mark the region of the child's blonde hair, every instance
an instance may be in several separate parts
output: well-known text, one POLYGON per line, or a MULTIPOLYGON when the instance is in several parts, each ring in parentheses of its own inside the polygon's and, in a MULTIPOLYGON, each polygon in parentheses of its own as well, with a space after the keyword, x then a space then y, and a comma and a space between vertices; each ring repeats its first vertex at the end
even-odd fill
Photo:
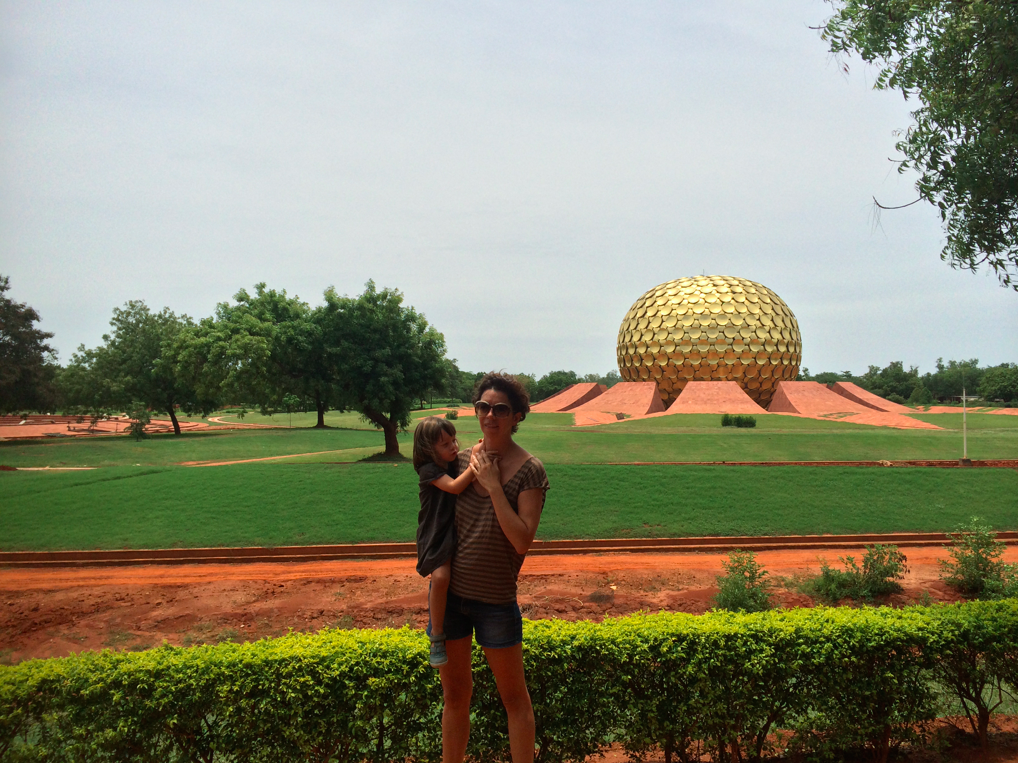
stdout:
POLYGON ((417 472, 424 464, 437 462, 434 446, 443 433, 447 433, 452 436, 456 436, 455 426, 447 419, 437 416, 430 416, 420 420, 415 430, 413 440, 413 466, 417 472))

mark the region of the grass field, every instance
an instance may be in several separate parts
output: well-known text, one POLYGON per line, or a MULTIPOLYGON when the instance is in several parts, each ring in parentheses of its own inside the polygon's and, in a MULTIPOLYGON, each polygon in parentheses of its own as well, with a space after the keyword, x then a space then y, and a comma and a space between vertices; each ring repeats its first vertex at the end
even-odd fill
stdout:
MULTIPOLYGON (((1 472, 0 548, 11 550, 277 545, 413 540, 418 506, 416 476, 409 464, 256 464, 219 467, 115 467, 84 472, 1 472)), ((948 530, 977 514, 999 529, 1018 529, 1018 471, 995 469, 965 470, 834 467, 615 466, 548 464, 551 487, 539 537, 545 539, 703 535, 750 535, 948 530)))
MULTIPOLYGON (((1018 528, 1018 472, 1011 470, 970 470, 778 467, 613 466, 620 462, 957 459, 961 452, 961 414, 919 415, 945 428, 941 431, 899 430, 781 416, 761 416, 755 429, 722 428, 717 415, 683 415, 575 429, 570 414, 531 414, 523 424, 517 440, 546 463, 553 484, 540 538, 866 532, 950 529, 975 514, 1001 529, 1018 528)), ((413 540, 418 505, 415 476, 408 463, 356 463, 381 451, 383 436, 354 414, 329 414, 330 429, 295 428, 209 431, 151 437, 139 442, 126 437, 0 442, 0 464, 29 467, 100 466, 87 472, 0 472, 0 548, 7 550, 232 545, 275 545, 413 540), (278 460, 195 468, 178 465, 184 462, 266 459, 278 460)), ((1018 417, 972 413, 968 418, 971 458, 1018 458, 1018 417)), ((457 419, 461 445, 472 443, 480 433, 474 417, 457 419)), ((294 415, 294 425, 314 423, 310 415, 294 415)), ((404 455, 410 456, 410 435, 400 437, 404 455)), ((249 414, 245 420, 281 421, 249 414)))
MULTIPOLYGON (((961 414, 938 414, 917 416, 948 428, 941 430, 895 430, 834 421, 822 421, 783 416, 759 416, 756 429, 721 428, 718 415, 680 415, 583 428, 573 427, 571 414, 531 414, 521 426, 517 441, 548 463, 607 463, 628 462, 958 459, 961 455, 961 414)), ((182 435, 158 435, 139 442, 123 437, 0 442, 0 464, 32 467, 57 466, 169 465, 189 461, 234 460, 298 454, 319 454, 298 459, 307 462, 338 462, 359 460, 383 447, 383 436, 353 414, 333 414, 330 422, 347 424, 350 428, 204 431, 182 435)), ((1018 416, 971 414, 969 418, 969 457, 976 459, 1018 459, 1018 416)), ((464 417, 455 422, 463 445, 480 436, 476 419, 464 417)), ((400 435, 404 455, 410 455, 410 435, 400 435)))

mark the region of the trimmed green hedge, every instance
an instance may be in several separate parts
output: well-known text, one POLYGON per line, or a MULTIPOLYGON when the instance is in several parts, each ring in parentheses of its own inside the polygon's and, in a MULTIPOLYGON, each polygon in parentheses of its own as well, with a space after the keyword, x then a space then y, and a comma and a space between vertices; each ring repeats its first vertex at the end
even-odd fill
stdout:
MULTIPOLYGON (((945 712, 942 701, 966 702, 980 721, 977 705, 993 686, 1018 684, 1018 600, 892 609, 817 608, 752 614, 642 615, 601 623, 549 621, 526 622, 524 657, 536 715, 538 761, 579 761, 615 742, 636 755, 660 747, 669 759, 688 760, 709 751, 716 761, 753 758, 787 747, 811 758, 836 758, 846 750, 868 748, 880 760, 895 742, 922 734, 922 724, 945 712)), ((421 631, 406 630, 328 631, 249 643, 187 648, 164 647, 141 653, 85 653, 67 658, 31 661, 0 669, 0 761, 383 761, 440 759, 441 694, 437 673, 427 665, 428 641, 421 631)), ((473 723, 469 754, 479 760, 509 760, 505 716, 480 649, 475 652, 473 723)))

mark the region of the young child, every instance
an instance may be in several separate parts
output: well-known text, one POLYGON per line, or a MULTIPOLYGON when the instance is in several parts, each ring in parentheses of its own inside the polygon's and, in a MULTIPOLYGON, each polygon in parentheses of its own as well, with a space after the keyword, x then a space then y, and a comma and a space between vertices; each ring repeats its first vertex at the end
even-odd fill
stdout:
POLYGON ((417 543, 418 560, 417 571, 423 576, 431 576, 429 591, 429 607, 431 628, 429 664, 436 668, 447 663, 444 626, 447 593, 451 577, 450 565, 455 548, 455 510, 456 496, 468 487, 477 474, 471 466, 462 473, 458 475, 458 445, 455 428, 451 422, 437 416, 431 416, 420 420, 414 432, 413 451, 413 465, 419 476, 419 494, 421 506, 418 518, 417 543))

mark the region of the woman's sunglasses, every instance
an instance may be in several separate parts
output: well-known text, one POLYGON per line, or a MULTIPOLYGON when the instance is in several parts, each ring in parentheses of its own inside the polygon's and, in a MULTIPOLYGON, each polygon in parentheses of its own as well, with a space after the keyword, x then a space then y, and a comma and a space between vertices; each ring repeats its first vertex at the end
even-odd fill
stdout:
POLYGON ((512 409, 510 405, 503 403, 497 403, 493 405, 483 401, 480 401, 474 404, 475 413, 479 416, 486 416, 490 411, 495 418, 508 418, 512 413, 512 409))

